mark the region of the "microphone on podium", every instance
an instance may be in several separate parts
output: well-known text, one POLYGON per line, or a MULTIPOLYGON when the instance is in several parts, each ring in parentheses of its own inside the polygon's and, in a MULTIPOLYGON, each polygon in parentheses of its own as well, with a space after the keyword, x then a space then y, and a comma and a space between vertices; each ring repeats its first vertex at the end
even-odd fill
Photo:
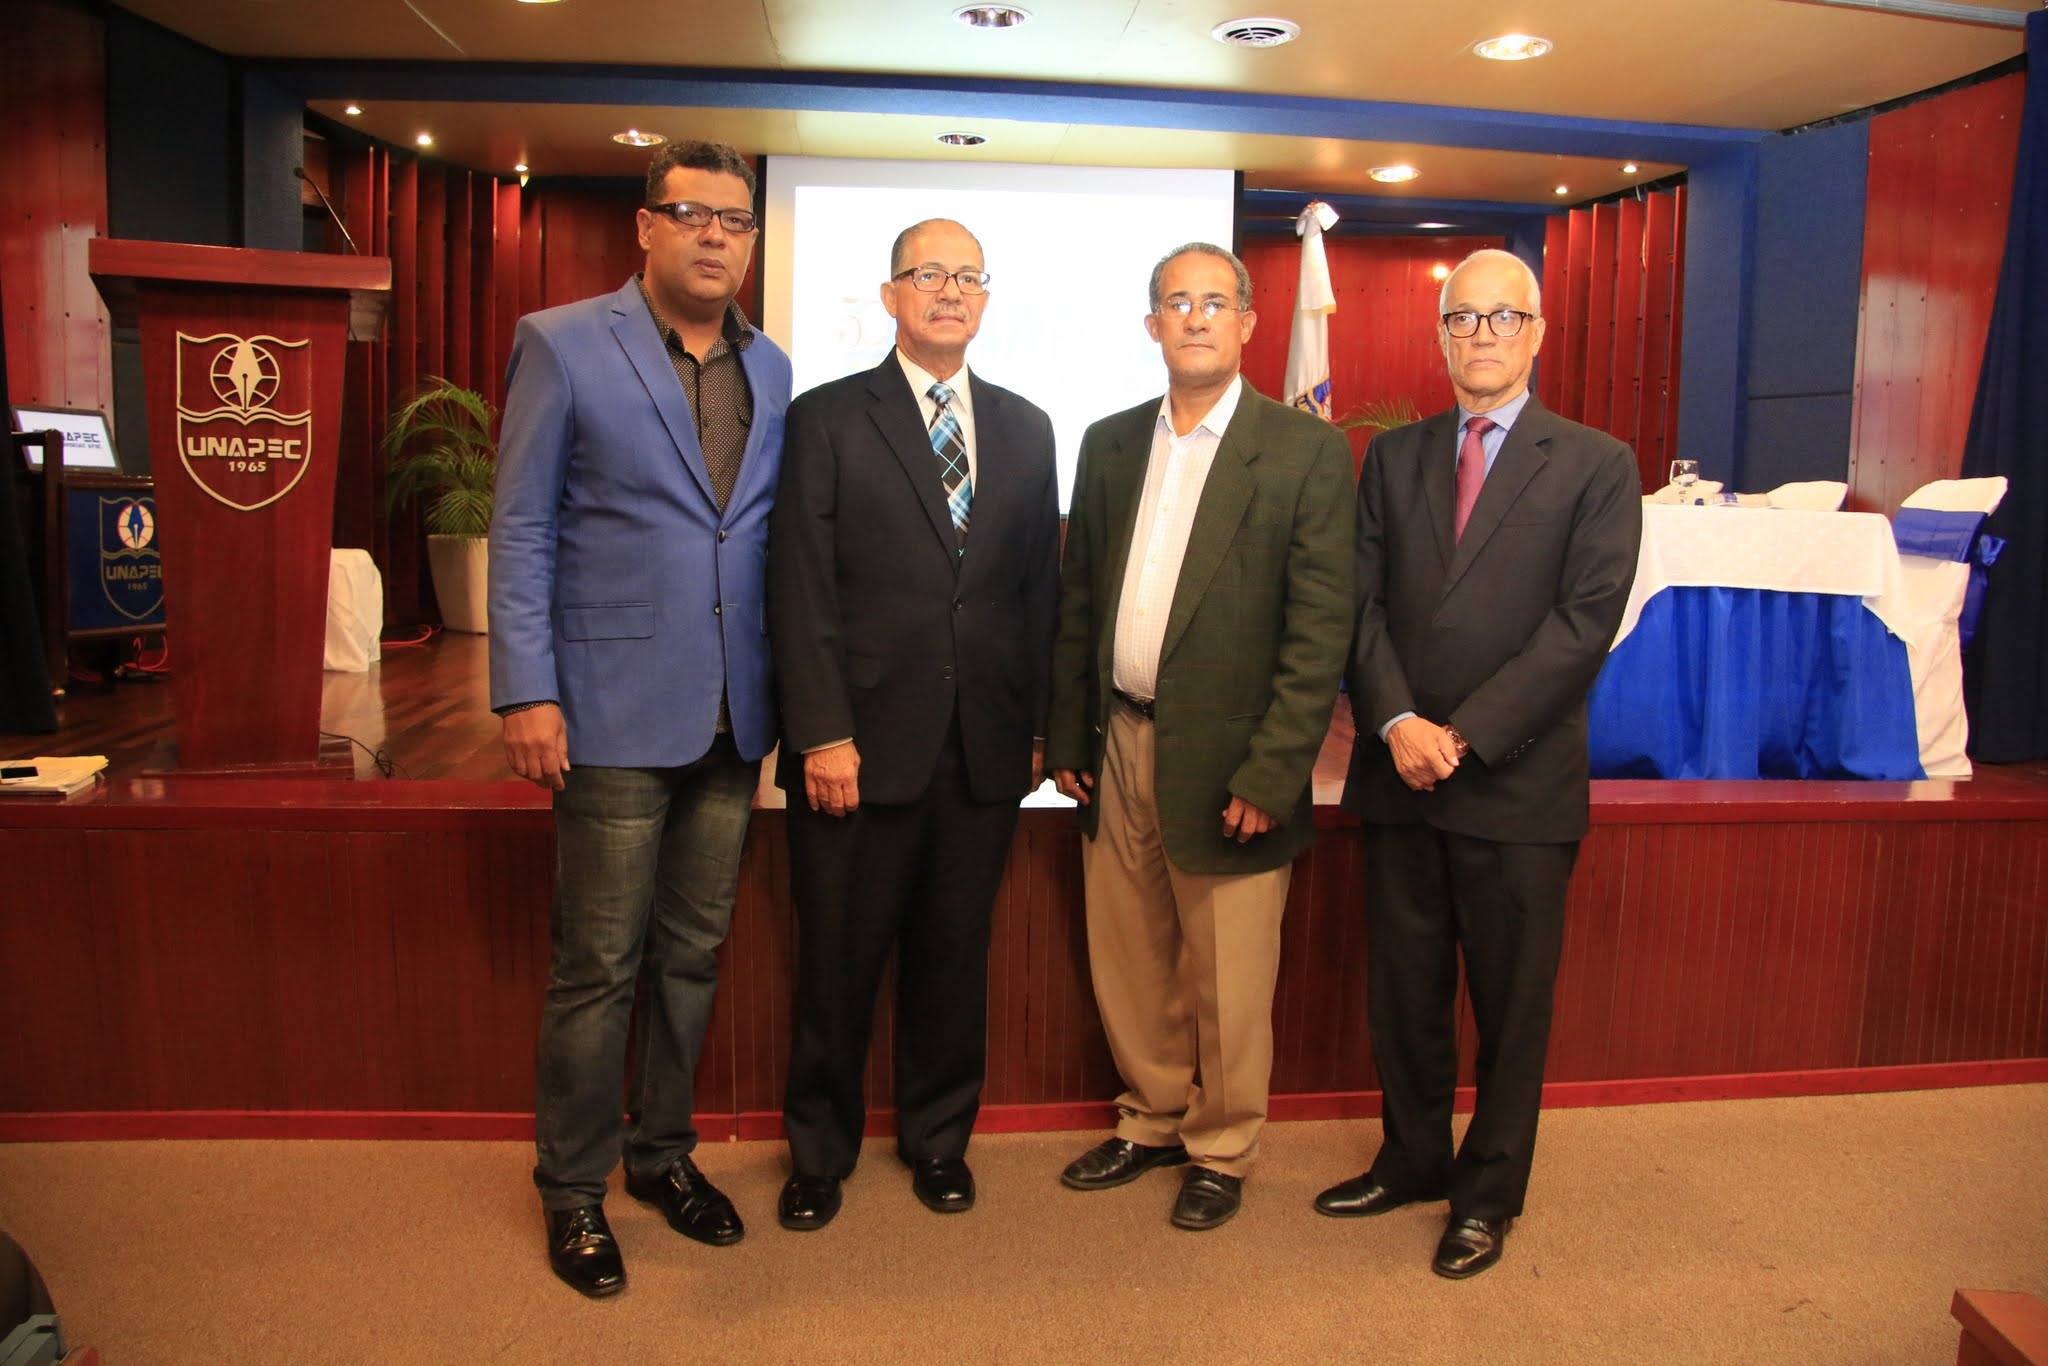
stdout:
POLYGON ((293 166, 293 175, 311 188, 334 224, 340 232, 352 254, 361 254, 343 220, 331 203, 321 187, 308 176, 302 166, 293 166))

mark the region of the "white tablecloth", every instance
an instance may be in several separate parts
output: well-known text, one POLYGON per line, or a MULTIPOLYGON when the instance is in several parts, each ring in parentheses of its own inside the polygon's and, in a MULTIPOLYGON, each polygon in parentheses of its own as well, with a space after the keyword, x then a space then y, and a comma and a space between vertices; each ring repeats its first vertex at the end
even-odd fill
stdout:
POLYGON ((1859 596, 1893 634, 1905 639, 1910 621, 1899 557, 1888 520, 1876 514, 1761 508, 1643 505, 1643 535, 1635 582, 1614 643, 1619 644, 1634 628, 1646 601, 1667 587, 1720 587, 1859 596))

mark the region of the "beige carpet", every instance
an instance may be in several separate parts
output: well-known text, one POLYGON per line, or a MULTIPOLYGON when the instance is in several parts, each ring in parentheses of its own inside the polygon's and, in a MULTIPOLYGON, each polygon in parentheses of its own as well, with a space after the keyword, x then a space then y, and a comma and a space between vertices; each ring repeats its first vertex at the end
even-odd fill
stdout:
POLYGON ((1957 1286, 2017 1289, 2048 1297, 2048 1085, 1814 1099, 1686 1104, 1548 1113, 1529 1208, 1498 1268, 1468 1283, 1447 1283, 1428 1272, 1441 1207, 1341 1222, 1312 1213, 1313 1193, 1362 1167, 1378 1129, 1372 1121, 1273 1125, 1242 1214, 1214 1233, 1184 1234, 1165 1222, 1177 1178, 1161 1172, 1117 1191, 1082 1195, 1058 1186, 1057 1169, 1096 1134, 992 1135, 974 1143, 981 1204, 966 1216, 933 1216, 916 1204, 888 1143, 871 1143, 836 1224, 819 1234, 787 1234, 772 1219, 785 1159, 779 1143, 707 1146, 699 1162, 733 1194, 751 1228, 741 1245, 711 1250, 685 1241, 615 1187, 609 1208, 628 1260, 631 1288, 612 1302, 588 1303, 548 1276, 524 1144, 204 1142, 0 1146, 0 1220, 43 1268, 73 1340, 98 1344, 110 1366, 146 1363, 439 1361, 462 1362, 1427 1362, 1948 1363, 1955 1355, 1949 1296, 1957 1286))

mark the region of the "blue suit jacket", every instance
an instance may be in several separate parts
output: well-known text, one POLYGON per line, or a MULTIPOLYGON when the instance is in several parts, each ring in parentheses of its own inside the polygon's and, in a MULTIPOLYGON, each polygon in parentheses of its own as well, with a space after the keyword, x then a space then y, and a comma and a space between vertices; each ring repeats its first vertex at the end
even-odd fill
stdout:
POLYGON ((760 332, 741 355, 755 411, 741 467, 723 515, 717 508, 689 404, 636 282, 630 280, 616 293, 534 313, 519 321, 510 360, 490 547, 489 587, 492 706, 556 700, 566 715, 570 763, 630 767, 674 767, 701 757, 713 741, 721 693, 728 699, 734 740, 743 757, 756 760, 772 747, 776 733, 764 590, 768 515, 777 483, 792 369, 785 354, 760 332))

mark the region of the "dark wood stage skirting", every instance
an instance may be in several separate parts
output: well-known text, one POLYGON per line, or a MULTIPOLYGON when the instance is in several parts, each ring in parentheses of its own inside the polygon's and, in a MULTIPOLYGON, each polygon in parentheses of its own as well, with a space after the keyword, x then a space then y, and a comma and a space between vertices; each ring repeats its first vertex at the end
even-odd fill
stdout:
MULTIPOLYGON (((387 658, 371 675, 327 675, 326 724, 391 754, 409 777, 326 783, 154 778, 143 772, 169 732, 164 690, 139 683, 69 697, 58 737, 0 737, 0 755, 108 752, 116 776, 99 795, 60 804, 0 803, 0 1139, 167 1136, 528 1136, 534 1035, 547 958, 552 829, 543 794, 504 776, 484 698, 482 641, 452 636, 387 658)), ((1848 1091, 2048 1079, 2048 765, 1952 783, 1599 783, 1572 893, 1546 1099, 1560 1105, 1848 1091)), ((1117 1088, 1086 978, 1076 834, 1064 810, 1026 810, 995 915, 984 1130, 1103 1126, 1117 1088)), ((1365 1028, 1360 834, 1332 803, 1350 728, 1340 716, 1318 773, 1320 840, 1295 870, 1276 1002, 1275 1118, 1370 1115, 1378 1105, 1365 1028)), ((768 1137, 778 1133, 793 945, 782 812, 763 808, 754 819, 699 1096, 706 1137, 768 1137)), ((884 1010, 869 1073, 870 1097, 889 1099, 889 1023, 884 1010)))

